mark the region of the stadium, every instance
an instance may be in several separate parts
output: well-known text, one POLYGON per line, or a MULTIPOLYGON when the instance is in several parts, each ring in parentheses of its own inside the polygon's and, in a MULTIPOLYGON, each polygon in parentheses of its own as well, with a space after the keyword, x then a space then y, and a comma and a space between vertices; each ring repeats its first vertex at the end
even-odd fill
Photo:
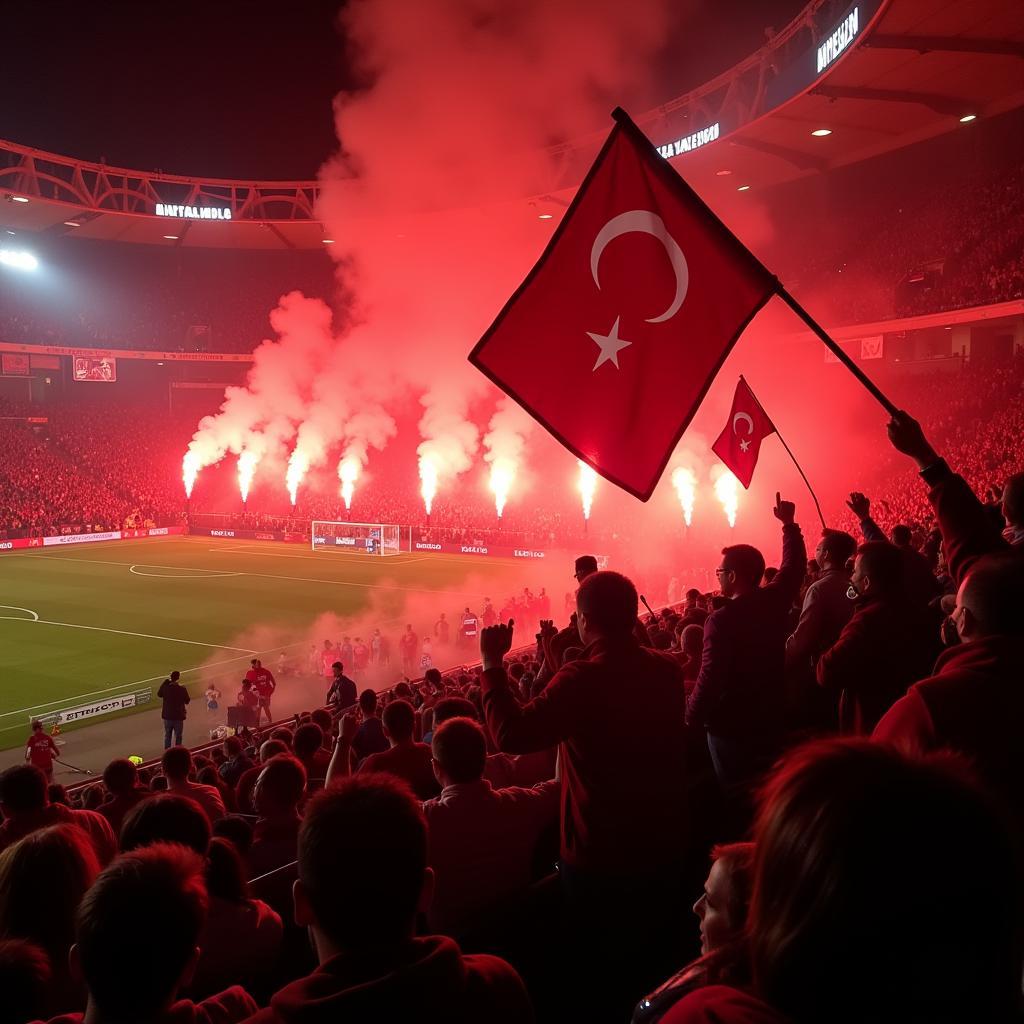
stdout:
MULTIPOLYGON (((215 951, 171 987, 200 1021, 364 1019, 358 1000, 306 1018, 284 1008, 317 962, 306 940, 357 960, 368 950, 291 902, 307 832, 349 792, 351 825, 384 838, 336 855, 391 864, 386 803, 415 794, 437 891, 402 942, 449 935, 465 953, 501 957, 437 1015, 446 1020, 820 1021, 873 953, 892 958, 891 977, 833 1019, 926 1019, 1020 1020, 1020 955, 1012 1000, 977 953, 944 1004, 922 959, 957 920, 954 882, 933 913, 886 914, 892 943, 854 956, 848 977, 814 959, 832 940, 814 901, 793 908, 808 958, 791 978, 771 957, 764 916, 786 807, 787 789, 819 773, 837 823, 820 848, 854 827, 868 847, 886 822, 906 858, 937 846, 972 864, 953 831, 959 813, 996 845, 1020 824, 1021 545, 1024 533, 1024 8, 994 0, 792 0, 713 14, 651 0, 635 5, 405 3, 367 0, 320 13, 318 46, 344 54, 345 80, 325 101, 331 136, 303 181, 266 176, 288 142, 238 143, 223 167, 254 163, 250 177, 208 176, 199 152, 160 141, 173 174, 76 154, 51 131, 0 141, 0 985, 23 999, 11 1020, 171 1020, 169 1005, 101 1011, 91 977, 71 977, 43 938, 14 924, 13 856, 66 812, 109 819, 115 848, 145 805, 188 795, 209 819, 201 857, 229 857, 249 898, 277 918, 277 940, 246 968, 215 951), (680 911, 698 896, 710 856, 744 906, 710 920, 712 877, 704 890, 700 936, 651 910, 647 936, 626 950, 623 936, 638 907, 680 911), (492 792, 477 842, 472 805, 444 804, 472 783, 492 792), (44 809, 24 810, 30 768, 51 784, 44 809), (846 758, 875 808, 826 774, 846 758), (914 758, 938 750, 964 757, 964 778, 914 758), (303 778, 291 803, 261 778, 303 778), (203 1006, 241 984, 240 1002, 203 1006), (949 798, 944 827, 927 815, 949 798), (216 824, 242 821, 243 842, 216 824)), ((433 1012, 429 987, 397 995, 359 959, 382 993, 384 1019, 433 1012)), ((840 919, 871 889, 852 867, 840 919)), ((303 95, 302 61, 287 71, 289 96, 303 95)), ((942 857, 917 880, 941 877, 942 857)))

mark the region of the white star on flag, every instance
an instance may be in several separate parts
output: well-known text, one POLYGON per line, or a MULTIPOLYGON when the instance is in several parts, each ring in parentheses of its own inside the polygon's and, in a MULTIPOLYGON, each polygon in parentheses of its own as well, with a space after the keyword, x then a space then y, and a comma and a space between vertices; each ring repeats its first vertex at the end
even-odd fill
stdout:
POLYGON ((745 453, 749 450, 750 446, 750 441, 743 439, 739 441, 739 446, 742 452, 745 453))
POLYGON ((586 332, 591 339, 600 347, 600 353, 593 369, 594 371, 606 361, 611 361, 618 370, 619 366, 618 352, 633 343, 619 338, 618 333, 620 321, 620 317, 617 317, 607 336, 592 332, 586 332))

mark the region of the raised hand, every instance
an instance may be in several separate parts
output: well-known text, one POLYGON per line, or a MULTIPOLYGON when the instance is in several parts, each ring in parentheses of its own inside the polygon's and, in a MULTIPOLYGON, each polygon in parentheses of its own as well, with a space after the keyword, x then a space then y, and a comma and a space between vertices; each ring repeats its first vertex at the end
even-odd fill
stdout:
POLYGON ((858 519, 863 520, 869 517, 870 513, 870 501, 862 492, 852 492, 850 498, 847 502, 848 507, 851 509, 858 519))
POLYGON ((484 670, 502 666, 504 658, 511 648, 514 632, 514 620, 510 619, 507 625, 502 623, 482 628, 480 635, 480 650, 484 670))
POLYGON ((776 503, 773 512, 774 516, 785 525, 793 524, 795 517, 795 503, 782 500, 780 492, 776 493, 776 503))
POLYGON ((918 421, 904 411, 898 410, 887 426, 887 434, 892 445, 897 450, 915 460, 922 469, 936 461, 939 457, 928 441, 918 421))

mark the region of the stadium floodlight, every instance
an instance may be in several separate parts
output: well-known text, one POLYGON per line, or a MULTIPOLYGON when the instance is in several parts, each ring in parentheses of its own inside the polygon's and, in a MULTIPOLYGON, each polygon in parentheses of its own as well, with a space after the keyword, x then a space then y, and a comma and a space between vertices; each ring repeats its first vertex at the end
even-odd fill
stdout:
POLYGON ((39 264, 38 259, 30 252, 23 250, 4 249, 0 247, 0 264, 19 270, 29 271, 33 271, 37 269, 39 264))

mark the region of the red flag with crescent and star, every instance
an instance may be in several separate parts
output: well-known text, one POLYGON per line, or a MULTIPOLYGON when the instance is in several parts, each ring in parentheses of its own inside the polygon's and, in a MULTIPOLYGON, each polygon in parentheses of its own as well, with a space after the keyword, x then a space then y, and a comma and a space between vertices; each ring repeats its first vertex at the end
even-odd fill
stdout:
POLYGON ((774 277, 726 228, 624 113, 615 111, 617 122, 542 256, 469 356, 471 362, 545 427, 561 444, 612 482, 644 501, 650 497, 675 447, 736 340, 778 285, 774 277))
POLYGON ((748 490, 755 469, 762 440, 777 430, 755 397, 742 375, 736 387, 729 420, 725 428, 711 447, 714 452, 744 486, 748 490))

